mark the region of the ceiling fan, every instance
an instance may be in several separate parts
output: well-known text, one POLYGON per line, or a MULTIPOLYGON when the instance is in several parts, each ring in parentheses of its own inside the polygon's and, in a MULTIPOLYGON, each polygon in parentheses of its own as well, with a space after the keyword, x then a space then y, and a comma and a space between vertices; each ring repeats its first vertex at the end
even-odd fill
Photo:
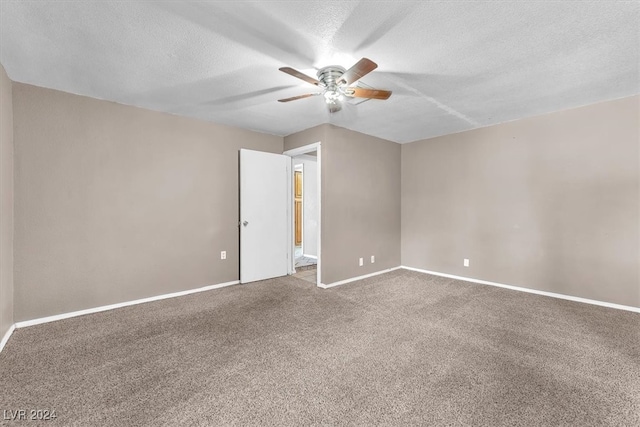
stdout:
POLYGON ((387 100, 393 92, 385 90, 363 88, 355 86, 349 86, 378 67, 377 64, 367 58, 363 58, 348 70, 340 66, 328 66, 321 69, 317 72, 317 80, 289 67, 283 67, 278 70, 293 76, 319 87, 323 91, 277 100, 280 102, 287 102, 319 95, 323 95, 331 113, 340 111, 342 107, 341 103, 346 97, 350 97, 387 100))

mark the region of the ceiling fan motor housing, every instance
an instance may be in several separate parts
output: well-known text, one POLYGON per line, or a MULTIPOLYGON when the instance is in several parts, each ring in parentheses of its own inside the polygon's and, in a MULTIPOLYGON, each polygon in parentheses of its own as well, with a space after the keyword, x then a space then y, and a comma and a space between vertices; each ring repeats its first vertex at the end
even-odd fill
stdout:
POLYGON ((318 79, 325 89, 323 95, 327 104, 331 113, 341 110, 340 100, 344 99, 344 94, 338 82, 347 69, 336 65, 322 68, 317 73, 318 79))
POLYGON ((328 66, 320 69, 317 73, 318 80, 325 86, 327 90, 332 90, 336 91, 338 87, 338 82, 340 78, 346 71, 346 69, 340 66, 334 66, 328 66))

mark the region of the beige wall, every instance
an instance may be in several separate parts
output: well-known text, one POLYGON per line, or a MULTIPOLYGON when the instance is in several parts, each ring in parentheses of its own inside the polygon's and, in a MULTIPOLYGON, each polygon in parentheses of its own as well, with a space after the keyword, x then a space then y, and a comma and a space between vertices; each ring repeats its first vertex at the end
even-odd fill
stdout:
POLYGON ((400 256, 400 145, 395 143, 331 125, 321 125, 285 138, 285 150, 322 141, 321 164, 321 234, 322 283, 327 284, 399 266, 400 256), (364 266, 358 266, 359 257, 364 258, 364 266), (376 256, 375 265, 370 262, 371 254, 376 256))
POLYGON ((639 145, 640 98, 636 96, 408 144, 402 146, 402 264, 407 266, 631 306, 640 306, 639 145), (463 258, 470 258, 470 268, 463 267, 463 258))
POLYGON ((327 124, 323 124, 289 135, 284 138, 284 147, 285 151, 311 144, 322 141, 323 145, 327 138, 327 134, 331 126, 327 124))
POLYGON ((12 84, 3 68, 0 64, 0 340, 4 336, 14 322, 13 317, 13 232, 14 228, 13 219, 14 202, 13 181, 13 129, 12 84))
POLYGON ((15 83, 13 93, 15 144, 15 320, 20 321, 231 281, 238 280, 238 149, 243 148, 282 153, 283 138, 141 109, 37 87, 15 83), (220 260, 221 250, 227 250, 227 260, 220 260))

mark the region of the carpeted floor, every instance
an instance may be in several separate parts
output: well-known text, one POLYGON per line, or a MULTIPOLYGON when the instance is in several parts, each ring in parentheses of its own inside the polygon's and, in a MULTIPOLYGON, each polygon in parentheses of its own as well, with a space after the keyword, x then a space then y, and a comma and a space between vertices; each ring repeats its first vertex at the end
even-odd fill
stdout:
MULTIPOLYGON (((105 426, 336 425, 613 426, 640 426, 640 314, 636 314, 401 270, 326 290, 310 287, 308 282, 289 277, 205 292, 17 330, 0 356, 0 410, 56 409, 57 419, 42 425, 105 426)), ((34 422, 0 420, 5 425, 38 425, 34 422)))

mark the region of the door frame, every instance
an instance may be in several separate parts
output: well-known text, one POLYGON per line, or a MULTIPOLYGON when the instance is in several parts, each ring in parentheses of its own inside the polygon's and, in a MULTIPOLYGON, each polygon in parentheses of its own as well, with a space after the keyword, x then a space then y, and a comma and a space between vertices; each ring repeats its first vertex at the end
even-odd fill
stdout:
POLYGON ((288 178, 289 196, 287 212, 290 226, 289 229, 289 238, 290 244, 289 248, 291 256, 290 270, 289 274, 295 274, 295 234, 293 216, 293 193, 294 189, 293 174, 294 169, 293 158, 305 154, 315 151, 317 152, 317 201, 318 205, 317 250, 317 272, 316 285, 321 288, 321 238, 322 206, 321 202, 322 198, 321 177, 322 164, 321 155, 321 141, 293 149, 284 151, 283 154, 291 157, 291 172, 288 178))

